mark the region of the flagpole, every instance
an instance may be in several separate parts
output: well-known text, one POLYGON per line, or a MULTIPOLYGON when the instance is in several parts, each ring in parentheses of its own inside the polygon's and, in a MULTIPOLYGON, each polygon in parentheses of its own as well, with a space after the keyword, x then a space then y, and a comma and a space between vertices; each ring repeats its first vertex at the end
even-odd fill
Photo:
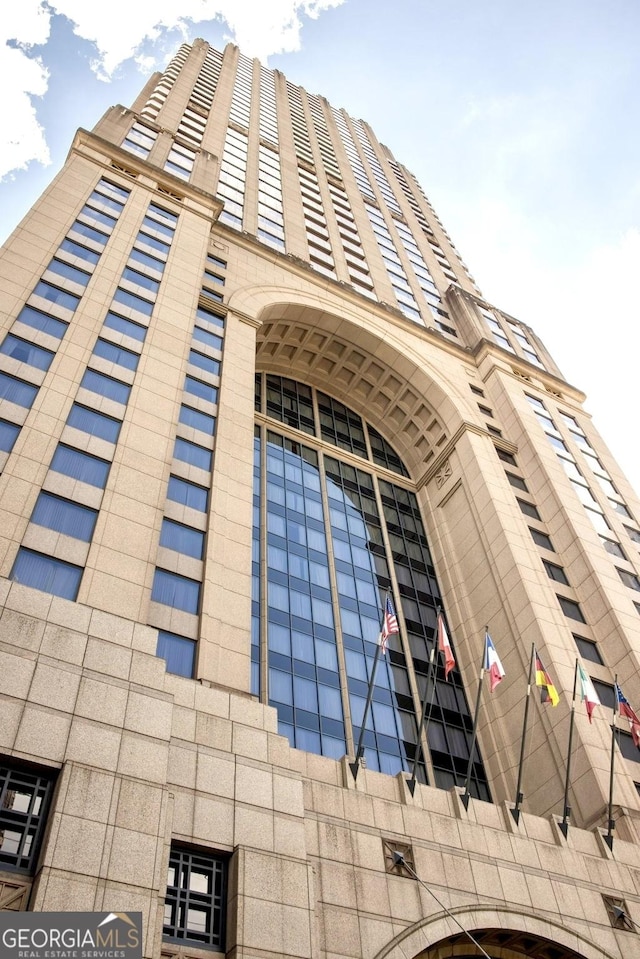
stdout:
POLYGON ((461 799, 465 809, 468 809, 470 794, 469 790, 477 732, 480 705, 485 668, 485 664, 487 649, 487 644, 488 626, 485 626, 485 634, 484 647, 482 657, 482 662, 479 675, 479 683, 476 700, 469 759, 466 775, 464 792, 461 799))
POLYGON ((572 744, 574 725, 578 669, 578 660, 576 657, 571 711, 566 770, 563 811, 563 817, 562 821, 559 825, 561 830, 566 838, 568 834, 570 810, 568 803, 568 794, 569 790, 572 744))
POLYGON ((349 764, 354 780, 356 782, 361 760, 364 755, 364 746, 363 742, 364 738, 366 723, 371 705, 373 695, 375 674, 381 653, 381 635, 376 648, 369 684, 369 685, 356 753, 355 761, 349 764))
POLYGON ((436 677, 435 654, 435 642, 430 652, 428 673, 427 671, 425 694, 414 759, 411 777, 407 784, 412 796, 415 794, 416 778, 418 764, 422 750, 422 738, 427 732, 432 710, 434 698, 436 677))
MULTIPOLYGON (((613 833, 615 827, 615 822, 613 818, 613 802, 614 780, 615 747, 616 723, 616 718, 618 701, 617 692, 614 696, 612 730, 610 766, 609 794, 608 811, 607 833, 604 840, 612 851, 614 838, 613 833)), ((614 690, 617 690, 618 677, 616 673, 614 683, 614 690)))
POLYGON ((520 806, 524 797, 521 791, 525 750, 525 742, 527 729, 530 698, 533 676, 535 649, 535 644, 532 644, 531 651, 531 655, 525 704, 523 722, 519 763, 515 802, 514 808, 511 811, 515 821, 518 825, 520 816, 520 806))

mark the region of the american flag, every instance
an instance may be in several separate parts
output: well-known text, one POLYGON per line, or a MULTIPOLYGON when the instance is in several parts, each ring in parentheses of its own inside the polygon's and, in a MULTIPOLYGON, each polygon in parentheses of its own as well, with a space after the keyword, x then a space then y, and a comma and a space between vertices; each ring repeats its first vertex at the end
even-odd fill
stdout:
POLYGON ((386 653, 389 637, 393 634, 399 633, 399 629, 397 617, 391 599, 387 596, 385 604, 385 610, 379 642, 382 654, 386 653))
POLYGON ((621 716, 625 716, 629 720, 631 734, 636 747, 640 748, 640 720, 624 695, 619 685, 616 683, 615 687, 616 697, 619 712, 621 716))

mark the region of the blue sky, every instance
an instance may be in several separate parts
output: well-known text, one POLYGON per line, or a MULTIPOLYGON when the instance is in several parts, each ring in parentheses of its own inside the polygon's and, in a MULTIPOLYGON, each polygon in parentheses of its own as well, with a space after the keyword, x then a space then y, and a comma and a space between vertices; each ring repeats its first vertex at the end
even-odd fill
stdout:
POLYGON ((153 5, 95 4, 80 0, 24 0, 4 11, 0 31, 0 79, 9 94, 0 105, 0 130, 9 131, 0 149, 0 241, 6 237, 61 166, 77 126, 92 127, 109 105, 132 102, 150 69, 162 67, 182 40, 202 36, 220 48, 229 38, 296 82, 370 123, 380 139, 415 173, 487 299, 534 327, 569 380, 588 394, 586 408, 636 489, 640 492, 640 445, 634 441, 640 338, 640 308, 635 287, 640 268, 640 133, 638 102, 640 83, 640 6, 636 0, 545 0, 521 4, 500 0, 460 0, 452 5, 433 0, 269 0, 157 0, 153 5))

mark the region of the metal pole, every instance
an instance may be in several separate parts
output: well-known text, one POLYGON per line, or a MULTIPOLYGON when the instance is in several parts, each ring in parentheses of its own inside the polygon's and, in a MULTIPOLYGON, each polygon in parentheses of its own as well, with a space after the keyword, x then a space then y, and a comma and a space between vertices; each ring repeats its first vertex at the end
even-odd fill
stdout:
POLYGON ((484 674, 487 644, 488 626, 485 629, 485 634, 484 647, 482 657, 482 663, 479 675, 479 683, 476 700, 470 752, 466 775, 464 792, 461 798, 466 810, 469 804, 470 796, 469 790, 477 732, 478 721, 484 674))
POLYGON ((568 832, 569 824, 570 808, 568 804, 568 799, 570 776, 572 746, 575 712, 575 704, 577 684, 578 666, 578 660, 576 657, 571 711, 566 770, 563 811, 563 818, 560 824, 560 828, 566 839, 568 832))
MULTIPOLYGON (((611 745, 610 768, 609 791, 608 814, 607 833, 604 839, 611 850, 613 849, 613 832, 615 828, 615 822, 613 819, 613 802, 614 780, 615 746, 616 723, 617 701, 617 692, 614 696, 613 715, 613 719, 611 727, 612 733, 611 745)), ((617 690, 618 677, 616 673, 614 683, 614 690, 617 690)))
POLYGON ((362 722, 358 743, 356 751, 355 761, 349 764, 355 781, 357 778, 360 762, 364 754, 364 747, 363 743, 367 718, 371 705, 373 693, 375 676, 377 667, 381 652, 381 643, 379 639, 374 658, 362 722))
POLYGON ((426 680, 425 694, 416 747, 416 751, 414 759, 411 777, 407 784, 412 796, 414 795, 415 791, 417 767, 422 750, 422 740, 423 732, 426 735, 433 705, 435 689, 436 676, 435 655, 435 644, 430 651, 429 664, 426 680))
POLYGON ((521 791, 525 750, 525 743, 527 728, 530 697, 534 666, 535 648, 535 644, 532 644, 528 681, 524 711, 522 733, 517 782, 516 789, 515 804, 512 810, 512 814, 516 823, 519 823, 520 813, 520 806, 524 797, 521 791))

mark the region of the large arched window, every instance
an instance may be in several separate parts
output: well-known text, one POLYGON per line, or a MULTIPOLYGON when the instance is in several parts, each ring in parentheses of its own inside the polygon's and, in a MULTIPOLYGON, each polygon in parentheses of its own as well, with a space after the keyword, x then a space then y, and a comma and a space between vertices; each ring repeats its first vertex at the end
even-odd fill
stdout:
MULTIPOLYGON (((359 735, 386 593, 390 591, 401 623, 401 634, 392 636, 387 656, 380 660, 364 740, 366 766, 390 774, 413 769, 420 717, 425 697, 432 703, 428 728, 427 763, 418 765, 418 778, 444 788, 463 784, 469 757, 471 719, 460 676, 456 668, 446 683, 439 663, 435 686, 427 690, 428 661, 435 641, 436 610, 442 603, 416 496, 408 471, 388 442, 356 413, 324 393, 278 375, 258 374, 256 380, 252 673, 252 691, 277 709, 280 729, 294 747, 336 758, 352 753, 359 735)), ((471 787, 474 796, 490 799, 482 761, 476 756, 471 787)))

